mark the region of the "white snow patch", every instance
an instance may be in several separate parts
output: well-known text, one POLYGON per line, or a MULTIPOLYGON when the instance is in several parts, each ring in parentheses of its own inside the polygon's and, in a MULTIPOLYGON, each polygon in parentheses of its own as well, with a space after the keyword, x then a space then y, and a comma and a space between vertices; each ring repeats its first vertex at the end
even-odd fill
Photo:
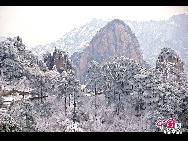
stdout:
POLYGON ((136 78, 141 78, 142 79, 147 77, 147 75, 141 74, 137 74, 133 77, 136 78))

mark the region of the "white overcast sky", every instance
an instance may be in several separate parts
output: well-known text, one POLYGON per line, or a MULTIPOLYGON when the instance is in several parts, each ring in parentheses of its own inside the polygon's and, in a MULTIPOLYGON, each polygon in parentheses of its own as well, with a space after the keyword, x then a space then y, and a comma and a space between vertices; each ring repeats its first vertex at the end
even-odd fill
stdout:
POLYGON ((29 46, 34 46, 40 44, 44 44, 49 43, 63 36, 67 32, 78 26, 83 25, 90 21, 94 18, 107 20, 116 18, 141 21, 154 20, 163 20, 167 19, 173 15, 179 14, 188 13, 188 7, 182 6, 172 6, 170 7, 158 6, 125 6, 71 6, 26 6, 0 6, 0 36, 9 36, 11 37, 19 35, 22 37, 24 43, 29 46))

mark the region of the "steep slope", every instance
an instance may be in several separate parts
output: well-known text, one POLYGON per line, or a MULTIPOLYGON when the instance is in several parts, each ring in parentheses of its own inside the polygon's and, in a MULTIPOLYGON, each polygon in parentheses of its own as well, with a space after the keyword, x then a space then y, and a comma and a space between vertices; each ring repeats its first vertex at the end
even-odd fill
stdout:
POLYGON ((136 37, 132 32, 129 26, 127 25, 122 21, 118 19, 115 19, 110 22, 98 32, 97 33, 90 42, 89 44, 90 45, 85 48, 81 54, 74 54, 72 57, 73 62, 76 66, 78 74, 78 75, 81 79, 85 74, 88 66, 91 61, 96 61, 100 63, 104 62, 112 58, 122 56, 135 60, 138 63, 143 64, 143 60, 141 51, 140 50, 138 41, 136 37))

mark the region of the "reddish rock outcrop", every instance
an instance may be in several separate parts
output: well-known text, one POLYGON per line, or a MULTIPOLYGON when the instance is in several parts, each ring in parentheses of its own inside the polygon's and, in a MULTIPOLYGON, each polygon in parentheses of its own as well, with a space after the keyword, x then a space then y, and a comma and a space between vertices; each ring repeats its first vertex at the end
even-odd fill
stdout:
POLYGON ((70 60, 69 61, 68 56, 65 52, 58 49, 55 49, 52 56, 51 53, 48 53, 44 55, 44 61, 46 64, 49 70, 53 69, 54 65, 56 67, 57 71, 61 73, 61 72, 65 70, 65 71, 72 68, 70 60))
POLYGON ((131 30, 129 26, 127 25, 122 21, 118 19, 115 19, 107 24, 106 26, 100 29, 90 42, 89 44, 90 45, 85 48, 83 52, 76 57, 73 54, 72 60, 74 64, 76 64, 77 71, 80 78, 83 77, 85 72, 86 72, 89 62, 93 60, 98 61, 96 62, 101 63, 107 61, 108 61, 112 58, 117 57, 124 56, 128 58, 132 59, 141 64, 143 63, 143 58, 140 49, 138 41, 135 35, 131 30), (79 63, 78 61, 77 59, 79 59, 79 63), (74 62, 76 62, 78 63, 74 63, 74 62))

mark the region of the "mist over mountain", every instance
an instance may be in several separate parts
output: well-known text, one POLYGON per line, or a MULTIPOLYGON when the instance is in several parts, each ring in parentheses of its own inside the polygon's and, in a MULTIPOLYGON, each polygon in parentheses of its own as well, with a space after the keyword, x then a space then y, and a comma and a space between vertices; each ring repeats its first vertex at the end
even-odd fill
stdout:
MULTIPOLYGON (((140 22, 134 21, 124 20, 125 23, 130 26, 131 29, 137 38, 140 45, 141 50, 143 54, 143 55, 144 60, 150 65, 154 67, 157 56, 162 48, 167 47, 177 50, 180 55, 185 62, 185 68, 186 72, 188 71, 187 52, 187 37, 188 39, 187 27, 188 21, 187 23, 188 15, 183 14, 179 14, 181 15, 175 15, 165 21, 148 21, 140 22)), ((110 20, 106 21, 94 19, 94 20, 90 22, 85 25, 71 31, 63 36, 63 38, 59 39, 59 40, 48 45, 42 45, 32 49, 33 52, 41 58, 42 54, 48 51, 51 52, 53 51, 55 47, 62 49, 67 52, 71 55, 76 52, 82 52, 83 50, 88 44, 97 32, 98 31, 107 24, 110 20)))
POLYGON ((68 52, 69 55, 71 55, 75 52, 79 52, 83 51, 83 50, 88 43, 97 32, 101 28, 107 23, 101 20, 93 19, 93 20, 87 23, 87 24, 80 27, 76 28, 62 36, 62 38, 61 38, 56 41, 52 42, 49 44, 44 45, 40 45, 30 49, 34 54, 38 55, 40 59, 42 58, 42 54, 46 53, 48 50, 48 52, 52 52, 55 48, 56 47, 57 49, 61 49, 66 52, 68 52))
POLYGON ((188 22, 188 15, 182 14, 181 15, 177 15, 173 16, 167 20, 165 21, 153 21, 141 22, 127 21, 127 23, 131 28, 135 34, 138 39, 141 48, 143 52, 143 56, 145 61, 146 61, 152 66, 154 66, 157 58, 157 56, 162 48, 171 48, 177 51, 184 61, 185 65, 185 69, 187 73, 188 71, 188 57, 187 59, 188 54, 187 49, 188 49, 187 44, 188 34, 187 30, 188 22))
POLYGON ((174 118, 175 122, 182 123, 182 131, 187 132, 188 126, 187 122, 188 112, 188 98, 187 65, 188 61, 187 54, 187 36, 188 15, 176 15, 165 21, 156 21, 140 22, 115 19, 108 21, 94 20, 82 26, 71 31, 58 40, 46 45, 42 45, 32 48, 27 47, 19 36, 13 38, 9 37, 0 37, 0 132, 162 132, 154 125, 159 117, 165 120, 169 118, 174 118))

